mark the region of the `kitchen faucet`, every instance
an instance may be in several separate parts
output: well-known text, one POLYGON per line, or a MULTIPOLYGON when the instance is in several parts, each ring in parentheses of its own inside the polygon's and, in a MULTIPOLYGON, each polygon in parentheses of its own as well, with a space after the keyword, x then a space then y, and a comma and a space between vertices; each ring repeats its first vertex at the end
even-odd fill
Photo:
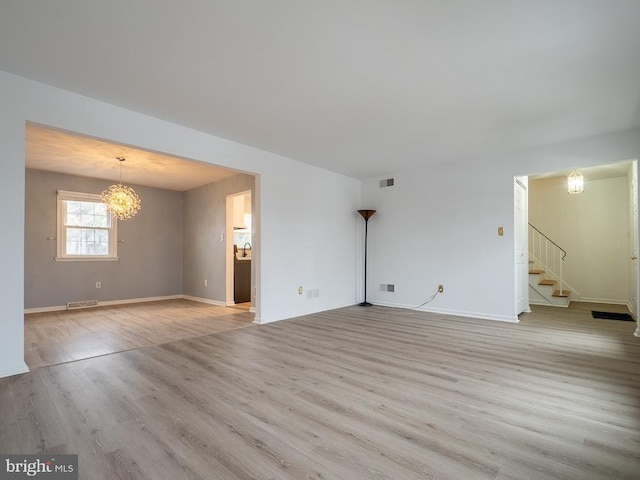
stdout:
POLYGON ((250 250, 251 248, 251 244, 248 242, 246 242, 243 247, 243 252, 242 257, 246 257, 247 256, 246 251, 246 247, 248 244, 250 250))

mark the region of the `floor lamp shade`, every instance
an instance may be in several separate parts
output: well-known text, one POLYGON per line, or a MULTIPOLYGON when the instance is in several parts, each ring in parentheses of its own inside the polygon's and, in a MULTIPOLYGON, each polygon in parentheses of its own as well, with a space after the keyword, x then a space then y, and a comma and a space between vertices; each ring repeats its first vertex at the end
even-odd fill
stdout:
POLYGON ((358 210, 358 212, 362 217, 365 221, 365 232, 364 255, 364 301, 358 304, 361 306, 371 306, 372 304, 368 302, 366 297, 367 293, 367 248, 368 226, 368 222, 371 217, 376 213, 376 210, 358 210))

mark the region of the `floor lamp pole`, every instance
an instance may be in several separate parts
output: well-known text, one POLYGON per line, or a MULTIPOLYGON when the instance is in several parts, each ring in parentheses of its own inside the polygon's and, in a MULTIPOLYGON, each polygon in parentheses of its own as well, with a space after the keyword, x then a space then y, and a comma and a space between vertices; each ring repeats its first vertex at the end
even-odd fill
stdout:
POLYGON ((365 232, 364 255, 364 301, 358 304, 361 306, 372 306, 372 304, 368 302, 366 298, 367 294, 367 252, 368 230, 368 221, 371 216, 376 213, 376 210, 358 210, 358 213, 364 218, 365 222, 365 232))

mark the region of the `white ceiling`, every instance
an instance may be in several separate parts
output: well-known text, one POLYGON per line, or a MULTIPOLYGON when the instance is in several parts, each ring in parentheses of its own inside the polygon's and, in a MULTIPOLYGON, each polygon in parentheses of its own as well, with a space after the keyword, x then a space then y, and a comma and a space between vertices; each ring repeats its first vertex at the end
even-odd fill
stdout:
POLYGON ((77 135, 32 124, 26 126, 26 140, 25 167, 35 169, 116 181, 120 179, 120 163, 115 157, 122 157, 126 159, 122 166, 122 183, 142 185, 171 190, 184 191, 204 185, 240 173, 231 170, 215 167, 211 165, 106 142, 84 136, 77 135))
POLYGON ((362 178, 447 161, 464 161, 586 136, 634 128, 640 124, 640 0, 325 0, 317 3, 294 0, 184 0, 37 1, 7 0, 0 3, 0 69, 352 176, 362 178))
MULTIPOLYGON (((627 177, 630 173, 630 169, 632 165, 633 161, 625 161, 615 163, 605 164, 597 166, 582 168, 577 170, 583 175, 585 182, 620 177, 627 177)), ((528 177, 531 180, 553 178, 562 178, 566 179, 572 172, 572 170, 563 170, 554 172, 542 174, 532 175, 528 177)))

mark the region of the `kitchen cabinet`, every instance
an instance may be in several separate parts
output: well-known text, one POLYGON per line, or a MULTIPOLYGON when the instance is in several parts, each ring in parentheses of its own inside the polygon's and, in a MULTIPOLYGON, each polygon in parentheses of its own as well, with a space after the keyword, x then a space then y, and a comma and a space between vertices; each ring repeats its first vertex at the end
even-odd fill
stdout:
POLYGON ((251 302, 251 260, 244 260, 234 259, 234 302, 238 303, 251 302))

